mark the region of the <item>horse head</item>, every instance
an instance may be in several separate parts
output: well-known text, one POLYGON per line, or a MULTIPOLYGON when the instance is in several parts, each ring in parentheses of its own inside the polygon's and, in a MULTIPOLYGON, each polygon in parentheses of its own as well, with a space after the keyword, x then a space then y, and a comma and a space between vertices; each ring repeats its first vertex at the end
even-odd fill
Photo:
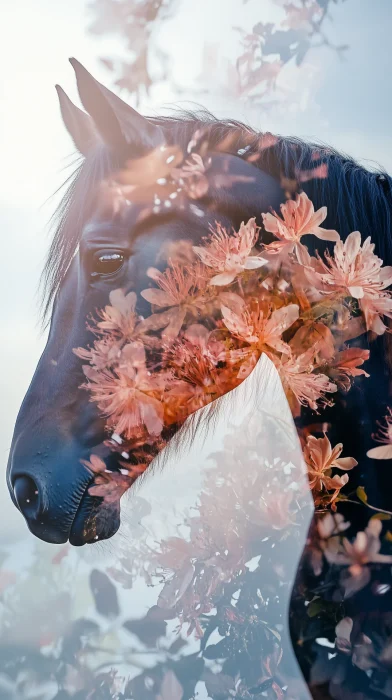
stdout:
POLYGON ((7 471, 8 484, 12 499, 25 518, 31 532, 45 541, 78 545, 111 537, 119 527, 119 514, 108 512, 97 518, 101 499, 88 494, 94 476, 87 462, 92 451, 104 460, 108 470, 118 470, 117 456, 106 446, 105 422, 97 408, 79 388, 83 381, 82 365, 72 349, 88 345, 95 338, 86 320, 107 303, 110 292, 117 289, 137 293, 137 313, 144 317, 148 304, 139 293, 149 285, 148 268, 162 266, 162 250, 172 242, 185 240, 196 246, 208 232, 210 226, 217 223, 232 231, 258 212, 277 208, 285 198, 279 181, 243 158, 238 147, 210 149, 206 154, 208 161, 208 189, 194 200, 192 193, 164 197, 165 174, 170 164, 183 162, 189 141, 194 138, 199 124, 194 121, 145 118, 98 82, 76 60, 70 59, 76 73, 80 97, 86 112, 77 108, 58 86, 58 92, 63 120, 83 161, 63 202, 60 221, 49 255, 46 271, 52 305, 50 328, 47 343, 17 417, 7 471), (112 190, 109 197, 107 185, 115 177, 123 180, 129 191, 126 207, 118 207, 112 190))

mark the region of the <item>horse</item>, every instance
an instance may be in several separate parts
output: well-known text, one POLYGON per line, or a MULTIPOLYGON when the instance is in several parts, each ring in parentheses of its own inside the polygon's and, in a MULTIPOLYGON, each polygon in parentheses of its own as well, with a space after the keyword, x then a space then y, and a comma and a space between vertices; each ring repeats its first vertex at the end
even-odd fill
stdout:
MULTIPOLYGON (((84 112, 74 105, 60 87, 56 85, 63 121, 82 159, 56 212, 58 221, 43 273, 44 295, 44 318, 51 318, 48 340, 17 417, 7 469, 7 481, 11 497, 34 536, 51 543, 79 546, 111 538, 121 525, 118 509, 101 509, 102 499, 89 493, 95 477, 89 461, 90 454, 99 454, 109 471, 119 472, 118 453, 108 447, 106 421, 96 406, 80 388, 84 378, 80 360, 72 350, 90 345, 94 339, 93 328, 85 321, 105 306, 110 293, 117 289, 137 293, 137 312, 141 318, 149 314, 149 306, 141 293, 149 283, 147 272, 151 266, 162 267, 161 248, 185 239, 197 247, 214 225, 235 231, 252 216, 263 233, 263 241, 268 240, 260 212, 275 211, 295 193, 305 192, 316 208, 327 206, 326 227, 337 230, 344 241, 354 229, 371 238, 385 263, 392 264, 392 178, 381 168, 369 170, 329 146, 255 131, 239 121, 215 119, 208 111, 178 113, 167 117, 143 117, 99 82, 75 59, 71 59, 84 112), (158 196, 165 184, 165 168, 174 160, 182 163, 201 134, 209 162, 207 191, 187 196, 180 207, 171 199, 158 196), (130 205, 125 210, 106 203, 101 186, 125 170, 132 173, 132 182, 128 181, 130 205), (139 197, 132 199, 136 184, 139 197)), ((349 393, 339 392, 334 405, 325 409, 322 419, 330 425, 329 435, 334 444, 343 442, 346 450, 360 465, 350 482, 350 490, 361 487, 364 500, 381 513, 389 511, 390 476, 368 455, 376 422, 385 414, 391 390, 391 361, 390 334, 372 339, 372 352, 366 368, 372 380, 355 384, 349 393)), ((357 532, 366 525, 365 513, 348 497, 344 507, 357 532)), ((301 638, 301 617, 307 614, 297 595, 292 637, 301 638)), ((313 425, 316 417, 308 407, 297 421, 298 428, 313 425)), ((364 595, 358 599, 361 610, 374 610, 374 602, 364 595)), ((182 440, 178 424, 165 438, 182 440)), ((299 566, 297 591, 306 584, 299 566)), ((388 609, 390 594, 384 596, 384 609, 388 609)), ((329 244, 321 242, 321 253, 329 244)))
MULTIPOLYGON (((391 178, 381 169, 370 172, 350 158, 328 147, 303 142, 299 139, 260 134, 240 122, 216 119, 208 112, 149 118, 142 116, 92 77, 75 59, 71 59, 85 113, 74 105, 57 85, 63 121, 83 159, 71 180, 57 212, 59 220, 48 255, 44 272, 46 299, 45 314, 51 313, 50 330, 47 342, 17 417, 7 469, 7 480, 12 500, 23 515, 32 534, 48 542, 81 545, 89 541, 85 525, 95 508, 96 500, 87 493, 92 477, 90 470, 80 462, 105 440, 104 421, 94 405, 80 395, 79 387, 83 380, 80 365, 71 350, 92 340, 85 319, 105 304, 110 290, 119 287, 140 292, 146 284, 146 273, 163 241, 187 238, 197 244, 214 221, 232 229, 257 212, 275 210, 285 201, 287 183, 294 183, 309 195, 316 207, 326 204, 328 211, 326 226, 339 230, 343 240, 356 228, 365 236, 372 235, 385 262, 392 262, 391 211, 391 178), (126 219, 99 206, 99 184, 121 169, 126 161, 137 163, 155 148, 176 146, 183 154, 199 130, 207 130, 211 161, 210 172, 212 180, 223 169, 234 180, 231 187, 211 186, 206 196, 187 209, 161 208, 146 218, 140 218, 141 203, 129 208, 126 219), (328 167, 328 177, 318 177, 320 167, 328 167)), ((381 340, 376 343, 371 366, 372 390, 354 389, 352 400, 342 397, 339 417, 334 423, 337 438, 344 433, 351 454, 363 456, 361 477, 372 499, 381 507, 387 507, 388 479, 375 473, 372 461, 365 457, 375 416, 379 416, 379 405, 388 401, 388 355, 381 340)), ((99 539, 110 538, 120 525, 118 521, 103 522, 97 534, 99 539)), ((142 315, 146 310, 140 297, 138 310, 142 315)), ((114 458, 107 453, 109 468, 114 458)))

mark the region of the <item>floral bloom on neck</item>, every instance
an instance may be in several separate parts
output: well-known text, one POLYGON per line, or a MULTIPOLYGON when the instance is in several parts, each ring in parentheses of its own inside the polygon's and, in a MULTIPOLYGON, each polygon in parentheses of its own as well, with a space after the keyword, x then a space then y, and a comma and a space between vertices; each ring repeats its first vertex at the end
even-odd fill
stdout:
MULTIPOLYGON (((334 404, 334 395, 339 391, 347 392, 356 378, 369 376, 362 366, 369 356, 369 350, 358 348, 358 339, 369 330, 381 335, 386 328, 382 317, 392 317, 392 297, 387 288, 392 282, 392 268, 383 266, 368 238, 362 245, 359 232, 352 232, 344 243, 337 233, 319 227, 328 215, 325 206, 315 212, 312 202, 303 193, 281 207, 282 219, 275 213, 263 214, 264 228, 278 239, 274 243, 264 244, 254 217, 232 233, 217 223, 200 245, 187 248, 187 257, 176 256, 174 243, 165 271, 149 268, 146 275, 153 283, 140 294, 151 306, 151 314, 144 319, 137 314, 137 296, 119 289, 110 293, 110 304, 99 312, 97 321, 88 327, 97 335, 92 347, 75 349, 75 353, 85 362, 85 387, 107 421, 108 432, 121 435, 121 447, 112 441, 111 446, 119 451, 139 456, 137 461, 145 467, 190 414, 232 390, 250 374, 262 353, 266 353, 277 369, 294 417, 309 409, 317 413, 334 404), (311 256, 301 240, 305 234, 336 243, 333 252, 311 256)), ((351 469, 356 461, 349 457, 341 459, 342 444, 332 448, 326 435, 318 439, 310 437, 305 447, 305 459, 316 504, 335 508, 348 477, 333 470, 351 469)), ((140 472, 133 462, 132 479, 140 472)))
POLYGON ((209 280, 209 285, 227 285, 233 282, 237 276, 246 270, 256 269, 266 264, 267 260, 259 256, 250 254, 258 238, 259 230, 253 217, 246 224, 242 223, 238 232, 231 234, 219 224, 212 231, 209 241, 204 247, 196 246, 192 248, 205 265, 218 273, 209 280))
POLYGON ((335 246, 333 256, 327 250, 324 261, 318 255, 317 259, 311 259, 306 250, 300 253, 309 282, 315 286, 321 293, 329 295, 343 294, 356 300, 363 315, 367 330, 371 330, 378 335, 382 335, 386 329, 381 317, 386 316, 392 319, 392 300, 390 294, 385 291, 392 283, 392 266, 383 267, 383 261, 374 254, 374 245, 368 237, 361 246, 361 234, 357 231, 350 233, 345 242, 338 240, 335 246))
POLYGON ((315 213, 314 206, 305 193, 297 194, 296 200, 290 200, 285 204, 281 205, 282 218, 276 212, 263 214, 263 221, 265 230, 274 234, 278 240, 273 242, 265 247, 268 252, 281 254, 290 252, 300 244, 301 239, 304 235, 311 234, 315 235, 317 238, 328 241, 339 241, 339 236, 336 231, 323 229, 320 225, 327 217, 327 207, 322 207, 315 213))

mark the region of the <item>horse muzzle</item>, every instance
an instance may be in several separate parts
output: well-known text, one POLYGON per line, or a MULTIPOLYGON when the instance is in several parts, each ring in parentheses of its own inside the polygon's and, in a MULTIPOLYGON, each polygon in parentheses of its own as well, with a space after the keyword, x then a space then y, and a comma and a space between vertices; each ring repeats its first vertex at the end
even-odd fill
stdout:
POLYGON ((101 498, 90 496, 88 492, 94 477, 91 471, 80 462, 80 456, 89 457, 81 453, 79 445, 69 445, 66 449, 56 450, 49 443, 46 448, 32 449, 26 455, 21 438, 14 442, 7 469, 7 481, 12 500, 24 517, 30 531, 38 538, 49 543, 60 544, 69 540, 72 545, 79 546, 111 537, 117 530, 120 524, 118 503, 106 507, 101 498))

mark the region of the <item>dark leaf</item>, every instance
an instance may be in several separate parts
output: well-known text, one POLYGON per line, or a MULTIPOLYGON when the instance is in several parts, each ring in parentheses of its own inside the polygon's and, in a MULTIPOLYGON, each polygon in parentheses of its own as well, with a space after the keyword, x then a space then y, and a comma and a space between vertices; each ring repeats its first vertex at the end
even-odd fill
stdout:
POLYGON ((213 616, 205 629, 203 637, 201 641, 201 651, 203 651, 206 646, 207 643, 209 638, 212 633, 218 626, 219 625, 219 621, 216 616, 213 616))
POLYGON ((187 645, 187 643, 182 637, 178 636, 176 640, 171 644, 168 650, 169 653, 174 655, 178 653, 183 647, 187 645))
POLYGON ((253 695, 258 695, 263 692, 270 688, 274 682, 274 678, 268 678, 266 679, 256 686, 248 689, 248 692, 253 695))
POLYGON ((152 647, 156 646, 157 639, 161 637, 165 636, 167 623, 165 621, 161 616, 161 612, 157 605, 150 609, 144 618, 137 620, 129 620, 125 621, 123 626, 129 631, 133 633, 147 646, 152 647))
POLYGON ((73 622, 63 639, 62 646, 62 658, 64 661, 72 663, 79 652, 83 647, 87 639, 92 636, 99 634, 100 629, 98 624, 88 619, 80 618, 73 622))
POLYGON ((177 661, 172 663, 172 667, 176 675, 184 689, 185 695, 189 692, 191 695, 190 689, 194 688, 196 684, 201 678, 205 667, 204 660, 200 657, 197 651, 196 653, 184 656, 177 661))
POLYGON ((283 63, 289 62, 295 52, 294 46, 298 44, 302 39, 302 35, 299 31, 293 30, 289 30, 287 31, 277 31, 272 34, 269 34, 265 41, 263 50, 264 56, 278 54, 283 63))
POLYGON ((114 618, 118 616, 120 612, 116 588, 109 578, 106 574, 96 569, 91 571, 90 578, 90 586, 92 594, 93 595, 97 612, 106 617, 110 618, 114 618))
POLYGON ((153 668, 149 669, 133 678, 127 682, 124 691, 125 698, 134 698, 138 700, 156 700, 157 698, 162 679, 162 668, 160 664, 158 664, 153 668))
POLYGON ((211 660, 221 658, 225 658, 228 656, 229 652, 228 644, 228 640, 225 638, 216 644, 210 645, 206 647, 203 653, 204 658, 211 660))

